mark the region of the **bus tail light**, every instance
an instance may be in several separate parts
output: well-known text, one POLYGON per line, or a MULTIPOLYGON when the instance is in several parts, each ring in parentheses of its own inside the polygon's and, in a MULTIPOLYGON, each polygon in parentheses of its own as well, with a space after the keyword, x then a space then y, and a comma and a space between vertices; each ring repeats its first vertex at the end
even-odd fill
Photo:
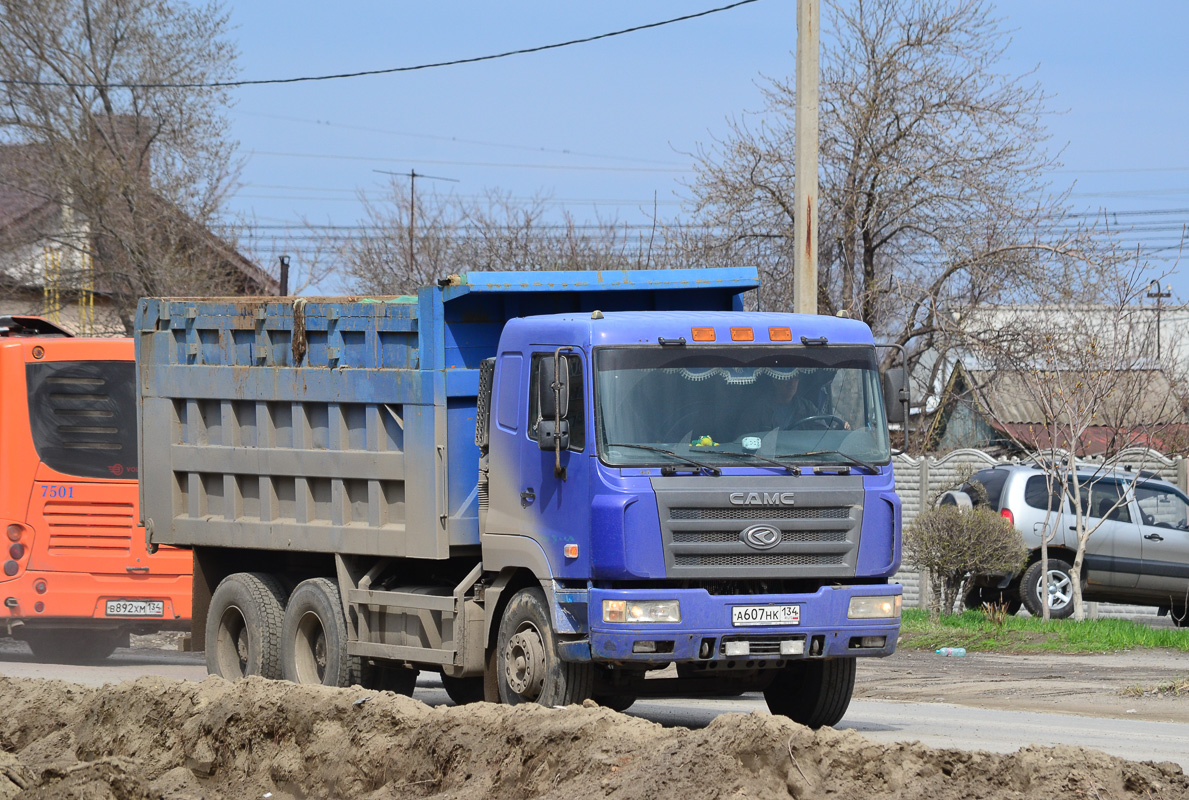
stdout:
POLYGON ((7 535, 10 541, 17 542, 20 540, 23 533, 23 526, 14 523, 7 526, 7 535))

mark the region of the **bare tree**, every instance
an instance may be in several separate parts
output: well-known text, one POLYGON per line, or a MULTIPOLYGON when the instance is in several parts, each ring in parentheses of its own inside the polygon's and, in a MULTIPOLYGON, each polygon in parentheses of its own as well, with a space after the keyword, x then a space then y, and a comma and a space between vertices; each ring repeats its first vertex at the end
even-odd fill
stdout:
POLYGON ((1174 345, 1155 346, 1155 317, 1140 301, 1150 282, 1139 264, 1126 268, 1095 261, 1065 263, 1045 290, 1051 301, 1043 305, 984 309, 971 342, 970 357, 982 361, 997 377, 999 394, 1015 397, 1012 409, 991 406, 986 409, 1019 448, 1036 453, 1036 463, 1046 476, 1050 506, 1041 540, 1041 597, 1049 597, 1050 548, 1063 505, 1071 509, 1076 542, 1068 573, 1071 579, 1074 619, 1084 619, 1082 568, 1091 536, 1131 501, 1139 484, 1139 469, 1120 480, 1124 454, 1161 447, 1183 432, 1189 400, 1182 358, 1174 345), (1019 407, 1031 406, 1024 416, 1033 421, 1021 424, 1019 407))
MULTIPOLYGON (((844 3, 827 0, 825 27, 833 28, 822 53, 819 266, 818 302, 823 313, 843 313, 866 321, 880 337, 908 346, 913 358, 926 350, 953 347, 957 321, 970 309, 1028 289, 1041 267, 1039 254, 1080 250, 1082 242, 1066 230, 1062 197, 1050 195, 1042 175, 1056 164, 1045 151, 1047 134, 1042 123, 1046 100, 1039 86, 996 70, 1007 39, 982 0, 858 0, 844 3)), ((691 187, 693 212, 721 234, 702 251, 747 244, 762 250, 752 262, 760 266, 769 298, 791 298, 793 203, 793 123, 795 99, 792 81, 777 79, 766 82, 764 111, 733 122, 730 135, 699 150, 699 175, 691 187)))
POLYGON ((71 254, 78 269, 93 264, 96 287, 109 296, 126 329, 130 329, 137 299, 143 295, 188 294, 233 290, 238 276, 228 269, 228 254, 206 239, 236 174, 224 111, 228 105, 228 90, 207 85, 234 76, 236 51, 227 38, 228 18, 217 3, 194 4, 167 0, 0 0, 0 134, 5 142, 26 145, 23 168, 4 176, 23 190, 59 204, 63 213, 31 231, 30 236, 50 240, 71 254))
POLYGON ((539 197, 520 202, 501 192, 491 191, 475 202, 448 196, 416 196, 416 216, 411 215, 412 199, 404 188, 394 183, 389 194, 380 200, 364 196, 365 219, 359 229, 338 244, 348 282, 355 291, 379 294, 409 293, 440 278, 459 271, 532 270, 550 269, 571 270, 639 269, 671 265, 665 232, 630 230, 614 221, 598 221, 590 225, 577 223, 568 212, 551 217, 548 198, 539 197))

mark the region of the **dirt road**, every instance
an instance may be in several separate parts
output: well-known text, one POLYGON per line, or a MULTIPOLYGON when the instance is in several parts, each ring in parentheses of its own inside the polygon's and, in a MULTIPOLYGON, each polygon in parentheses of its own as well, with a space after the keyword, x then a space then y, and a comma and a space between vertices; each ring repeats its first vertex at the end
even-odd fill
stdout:
POLYGON ((943 657, 931 652, 901 650, 888 659, 861 660, 855 696, 863 699, 945 703, 993 709, 1057 712, 1102 717, 1136 718, 1156 721, 1189 723, 1189 691, 1182 690, 1180 696, 1153 693, 1154 688, 1189 680, 1189 654, 1170 651, 1140 651, 1093 655, 1008 655, 972 653, 964 657, 943 657), (1135 686, 1150 691, 1142 696, 1135 696, 1135 686))
MULTIPOLYGON (((317 798, 547 798, 587 800, 597 796, 636 800, 648 798, 931 798, 1183 798, 1189 800, 1189 781, 1177 764, 1128 761, 1079 747, 1025 747, 1007 755, 871 740, 853 731, 812 731, 764 713, 722 714, 701 729, 669 728, 595 707, 553 709, 486 705, 429 707, 411 699, 359 689, 335 690, 264 681, 178 680, 150 674, 156 665, 201 674, 201 663, 194 656, 144 648, 120 653, 103 666, 68 668, 145 676, 114 685, 86 685, 0 676, 0 798, 74 798, 92 800, 210 800, 226 797, 317 798)), ((1132 686, 1156 687, 1189 674, 1189 658, 1164 654, 1130 653, 1085 657, 972 655, 958 659, 909 651, 861 667, 857 698, 939 702, 1001 709, 1042 710, 1171 721, 1189 719, 1188 698, 1124 694, 1132 686)), ((0 673, 58 675, 62 667, 33 664, 18 644, 0 642, 0 673)))

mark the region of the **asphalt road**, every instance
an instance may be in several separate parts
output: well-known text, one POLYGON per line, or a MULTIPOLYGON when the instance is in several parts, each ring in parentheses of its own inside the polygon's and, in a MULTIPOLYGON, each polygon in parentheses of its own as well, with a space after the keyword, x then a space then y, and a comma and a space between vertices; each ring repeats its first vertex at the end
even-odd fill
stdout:
MULTIPOLYGON (((889 743, 917 740, 929 746, 1009 753, 1029 744, 1048 745, 1066 744, 1091 747, 1131 760, 1172 761, 1189 771, 1189 724, 965 707, 943 703, 854 700, 839 729, 851 729, 872 740, 889 743)), ((57 665, 35 662, 21 643, 0 639, 0 675, 25 678, 54 678, 92 686, 128 680, 147 674, 198 681, 207 676, 202 654, 155 650, 120 650, 103 664, 90 666, 57 665)), ((639 701, 627 713, 668 726, 703 727, 722 713, 768 713, 762 698, 756 695, 728 699, 639 701)), ((422 672, 415 697, 431 706, 449 704, 437 674, 422 672)))

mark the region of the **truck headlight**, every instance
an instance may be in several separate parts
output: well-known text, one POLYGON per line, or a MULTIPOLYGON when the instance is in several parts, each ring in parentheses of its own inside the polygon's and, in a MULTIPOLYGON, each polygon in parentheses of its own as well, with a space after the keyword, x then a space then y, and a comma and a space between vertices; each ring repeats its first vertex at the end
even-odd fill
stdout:
POLYGON ((603 600, 603 622, 620 623, 681 623, 679 602, 675 600, 645 601, 603 600))
POLYGON ((881 619, 900 618, 901 612, 902 596, 855 596, 850 599, 847 618, 854 619, 881 619))

